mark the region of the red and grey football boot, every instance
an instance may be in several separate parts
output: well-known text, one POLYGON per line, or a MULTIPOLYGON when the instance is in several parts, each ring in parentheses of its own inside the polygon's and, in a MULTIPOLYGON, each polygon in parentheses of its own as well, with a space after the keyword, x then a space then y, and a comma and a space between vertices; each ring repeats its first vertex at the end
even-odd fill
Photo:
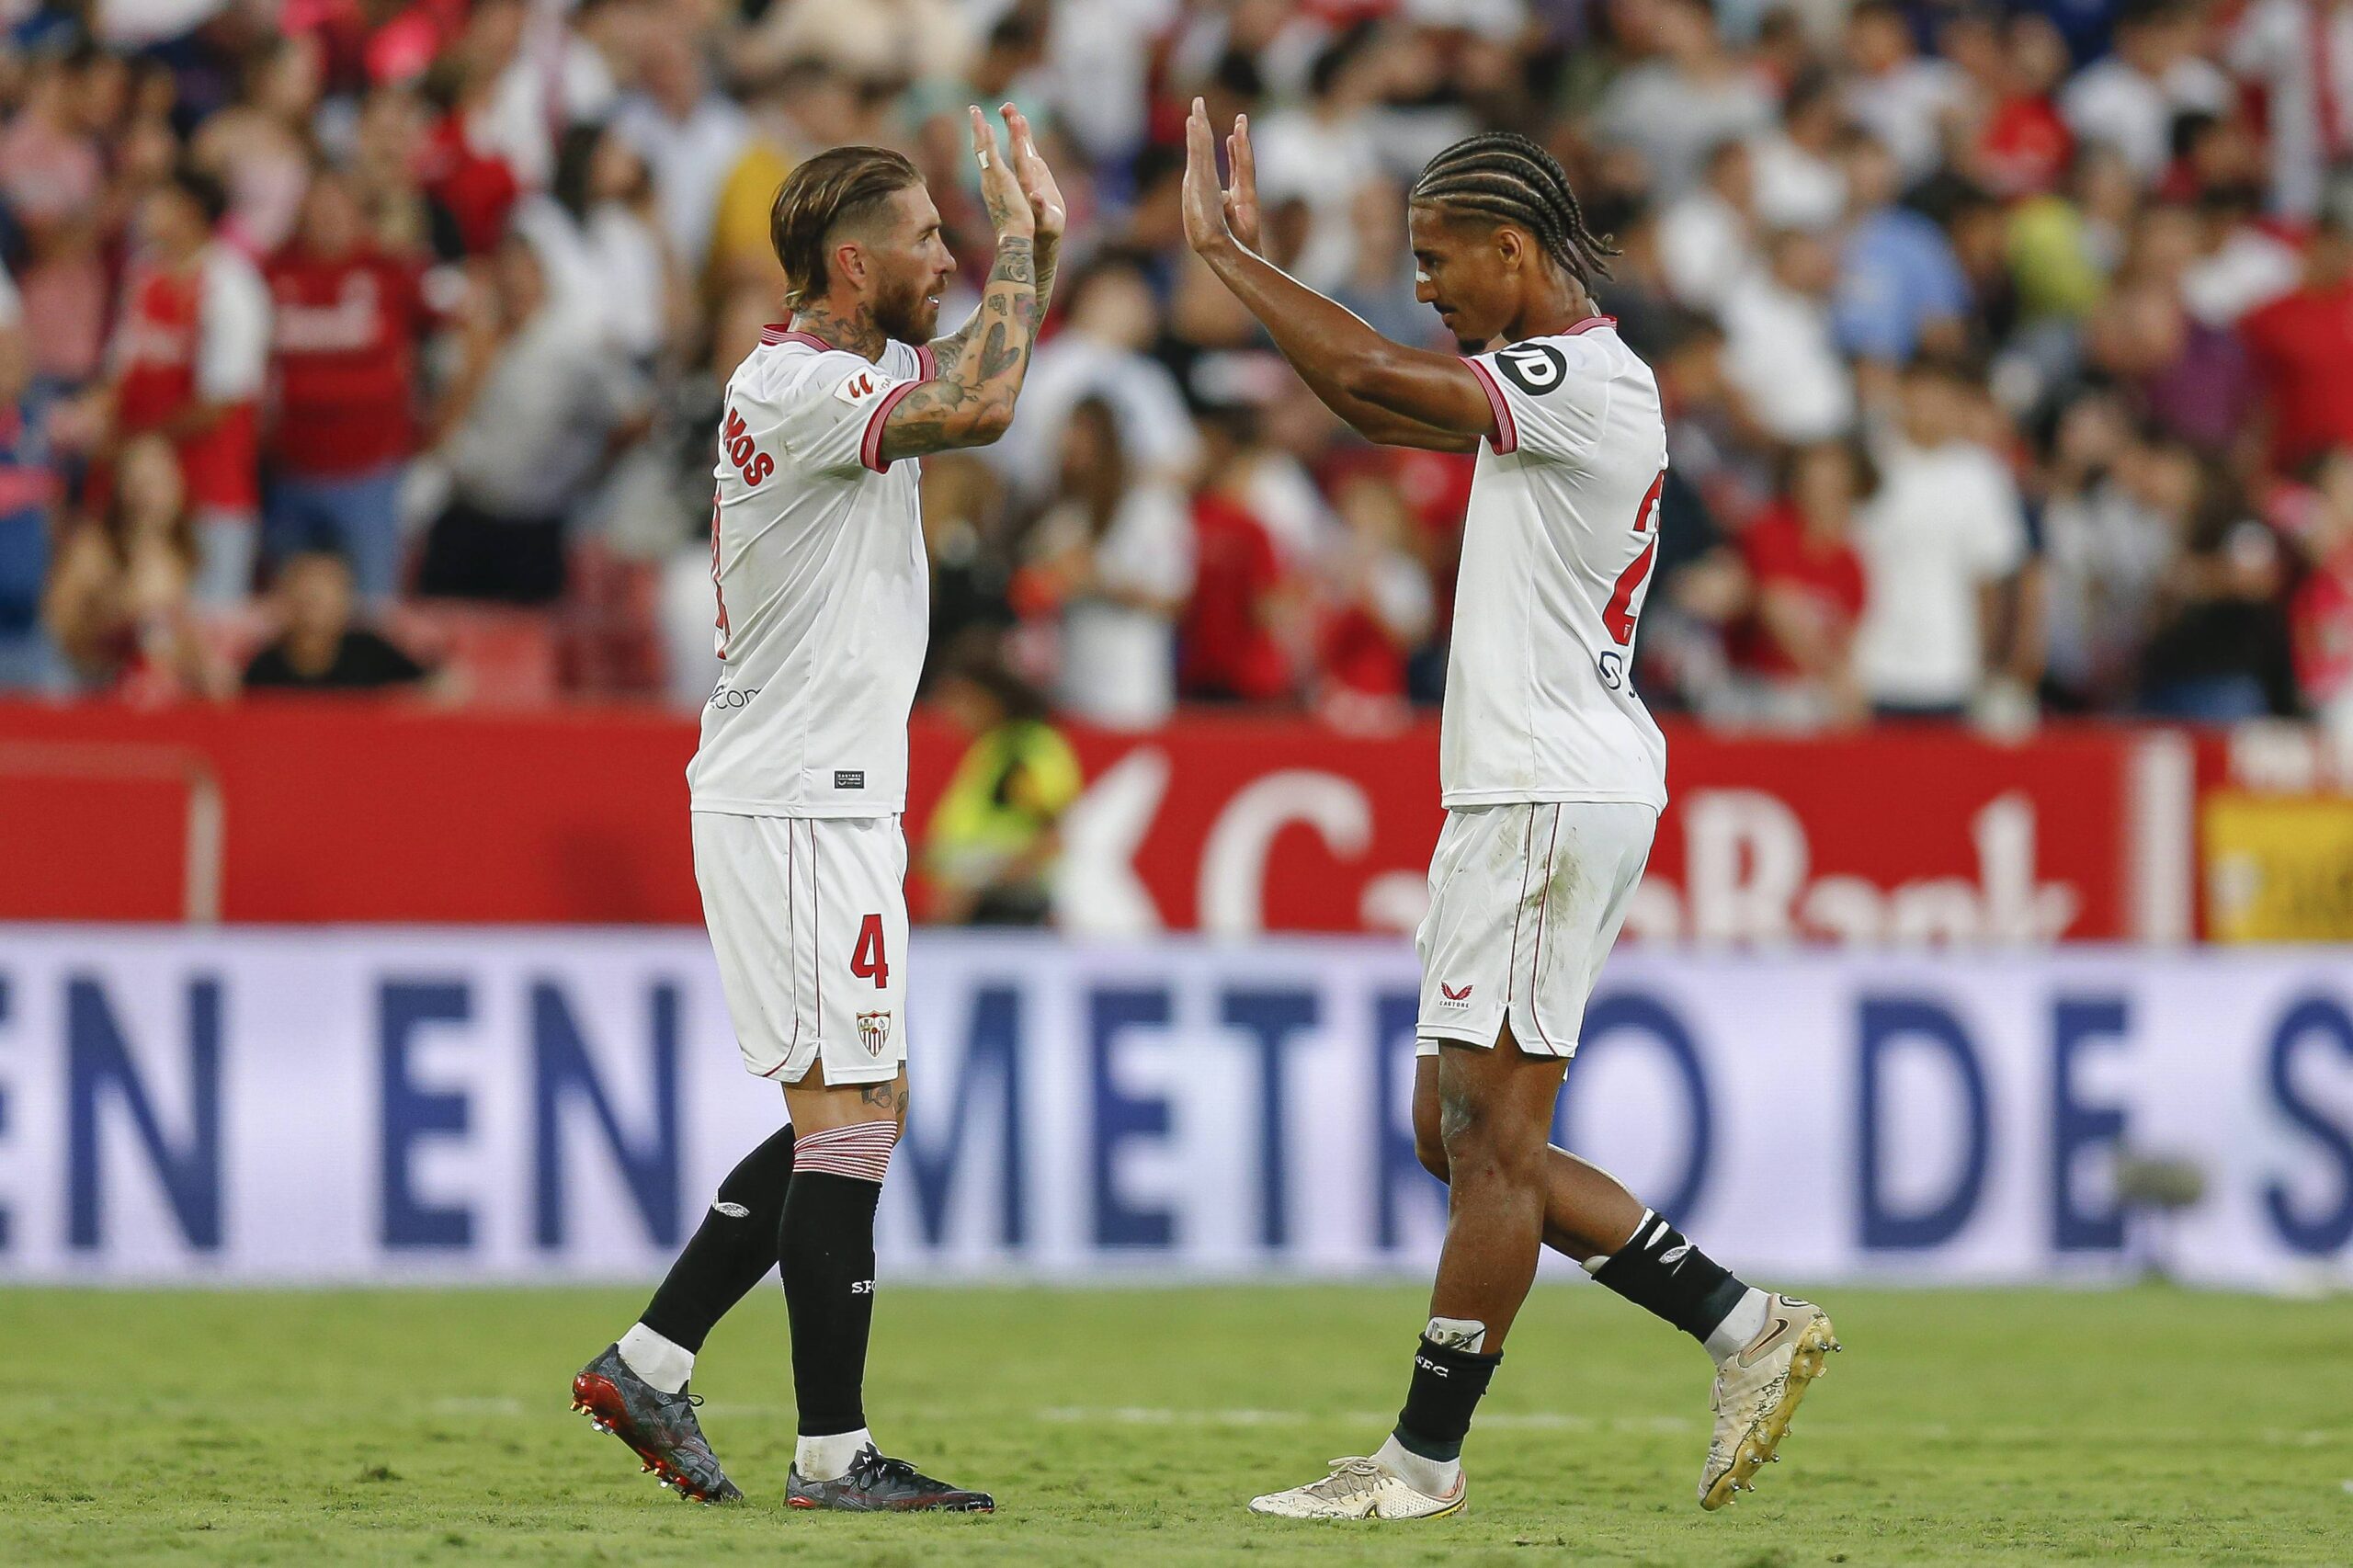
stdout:
POLYGON ((870 1443, 859 1451, 844 1475, 830 1481, 812 1481, 802 1478, 796 1466, 789 1472, 787 1504, 792 1508, 850 1511, 936 1511, 994 1512, 994 1498, 988 1494, 959 1488, 918 1472, 908 1461, 887 1458, 870 1443))
POLYGON ((702 1400, 683 1391, 665 1394, 631 1371, 615 1344, 583 1369, 573 1381, 573 1410, 585 1412, 595 1428, 620 1437, 665 1487, 674 1489, 684 1499, 710 1505, 739 1502, 745 1494, 725 1475, 699 1427, 694 1410, 702 1400))

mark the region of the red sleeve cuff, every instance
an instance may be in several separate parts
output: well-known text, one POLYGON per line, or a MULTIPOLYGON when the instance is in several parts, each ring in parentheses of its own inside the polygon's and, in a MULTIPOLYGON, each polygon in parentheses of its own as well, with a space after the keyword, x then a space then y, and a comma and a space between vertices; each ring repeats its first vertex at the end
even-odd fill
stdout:
POLYGON ((1488 401, 1495 421, 1496 429, 1489 438, 1492 448, 1499 456, 1516 452, 1518 445, 1517 426, 1508 405, 1492 371, 1478 359, 1466 357, 1462 360, 1477 377, 1488 401))
POLYGON ((897 385, 881 398, 870 416, 861 442, 860 463, 877 473, 888 472, 889 462, 881 458, 880 449, 885 423, 891 411, 920 383, 907 381, 897 385))

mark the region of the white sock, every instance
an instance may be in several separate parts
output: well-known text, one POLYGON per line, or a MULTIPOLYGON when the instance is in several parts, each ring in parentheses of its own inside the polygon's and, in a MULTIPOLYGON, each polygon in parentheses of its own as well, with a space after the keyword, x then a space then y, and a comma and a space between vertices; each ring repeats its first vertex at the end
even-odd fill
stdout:
POLYGON ((845 1475, 858 1454, 871 1442, 870 1430, 862 1427, 852 1432, 821 1437, 800 1436, 797 1440, 793 1468, 807 1481, 831 1481, 845 1475))
POLYGON ((639 1323, 631 1327, 619 1341, 620 1357, 634 1374, 662 1392, 673 1394, 680 1392, 691 1376, 695 1354, 639 1323))
POLYGON ((1404 1448, 1392 1434, 1373 1457, 1377 1462, 1404 1479, 1409 1486, 1427 1496, 1439 1499, 1452 1496, 1462 1474, 1460 1459, 1449 1460, 1431 1460, 1404 1448))
POLYGON ((1752 1286, 1723 1321, 1706 1338, 1705 1348, 1720 1366, 1735 1355, 1764 1328, 1769 1299, 1768 1294, 1752 1286))

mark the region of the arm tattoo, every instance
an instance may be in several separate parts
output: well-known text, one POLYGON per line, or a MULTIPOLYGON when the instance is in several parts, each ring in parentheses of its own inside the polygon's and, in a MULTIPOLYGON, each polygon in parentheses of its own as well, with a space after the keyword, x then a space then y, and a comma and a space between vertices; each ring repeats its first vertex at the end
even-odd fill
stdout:
POLYGON ((894 1083, 884 1082, 862 1086, 858 1092, 862 1102, 887 1110, 895 1109, 899 1101, 894 1083))
POLYGON ((995 262, 979 307, 961 330, 931 345, 935 375, 904 397, 886 418, 880 451, 884 460, 991 443, 1000 437, 1010 418, 1029 362, 1038 314, 1037 282, 1039 270, 1033 243, 1027 236, 1007 236, 999 241, 995 262))

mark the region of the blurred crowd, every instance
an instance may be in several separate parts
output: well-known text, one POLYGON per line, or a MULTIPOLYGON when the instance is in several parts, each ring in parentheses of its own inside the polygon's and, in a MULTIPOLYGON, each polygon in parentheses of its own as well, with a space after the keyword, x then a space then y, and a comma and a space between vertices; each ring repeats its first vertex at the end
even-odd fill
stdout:
POLYGON ((983 710, 1149 728, 1183 703, 1241 704, 1381 727, 1438 699, 1471 459, 1368 448, 1324 414, 1182 244, 1176 200, 1183 105, 1251 117, 1275 258, 1395 337, 1449 348, 1415 297, 1403 193, 1430 153, 1479 127, 1519 128, 1556 151, 1620 259, 1598 295, 1666 393, 1673 464, 1638 676, 1656 704, 1725 723, 1803 731, 1920 715, 2015 728, 2043 713, 2140 713, 2204 721, 2302 713, 2353 726, 2353 0, 170 0, 0 1, 0 690, 221 700, 249 687, 424 688, 450 702, 655 696, 691 710, 714 679, 708 540, 712 438, 724 380, 779 309, 767 204, 796 159, 846 141, 901 146, 926 170, 971 285, 990 254, 957 118, 967 102, 1017 101, 1040 128, 1074 211, 1055 304, 1012 431, 998 448, 926 462, 937 678, 983 710))

